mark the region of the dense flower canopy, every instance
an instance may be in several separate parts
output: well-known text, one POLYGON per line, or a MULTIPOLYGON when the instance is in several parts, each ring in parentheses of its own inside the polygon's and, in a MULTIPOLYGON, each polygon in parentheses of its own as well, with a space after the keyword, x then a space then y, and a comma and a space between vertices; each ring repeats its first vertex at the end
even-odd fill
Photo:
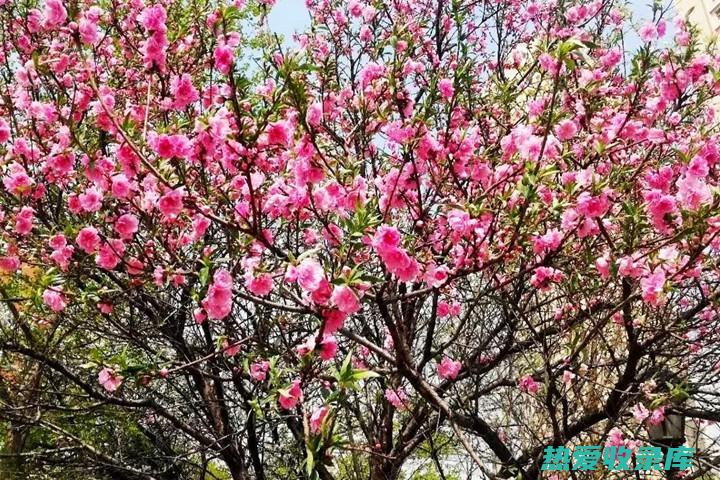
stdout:
MULTIPOLYGON (((2 64, 0 86, 0 293, 4 307, 0 327, 0 424, 5 432, 2 469, 12 478, 78 478, 121 478, 344 479, 455 478, 473 471, 480 478, 537 478, 546 445, 639 445, 648 442, 647 428, 680 411, 703 432, 704 421, 720 419, 716 398, 719 366, 720 155, 716 113, 720 58, 701 47, 692 26, 656 5, 649 20, 633 23, 626 6, 611 0, 594 2, 416 0, 412 1, 306 0, 312 23, 307 31, 283 42, 266 28, 274 0, 222 2, 213 0, 0 0, 2 64), (638 32, 639 47, 626 47, 628 32, 638 32)), ((701 474, 715 463, 709 447, 695 469, 701 474)), ((598 471, 595 479, 619 474, 598 471)))

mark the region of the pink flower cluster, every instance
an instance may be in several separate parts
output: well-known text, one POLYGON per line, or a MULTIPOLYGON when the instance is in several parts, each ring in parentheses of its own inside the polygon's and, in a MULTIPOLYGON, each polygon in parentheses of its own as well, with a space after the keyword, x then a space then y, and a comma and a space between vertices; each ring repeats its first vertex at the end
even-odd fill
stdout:
POLYGON ((552 267, 537 267, 534 272, 530 280, 531 285, 541 291, 548 291, 553 283, 559 283, 563 281, 565 277, 564 273, 561 271, 552 267))
POLYGON ((221 268, 214 273, 212 282, 202 303, 203 308, 205 309, 210 319, 219 320, 223 319, 229 315, 232 309, 233 297, 233 280, 229 271, 223 268, 221 268))
POLYGON ((393 405, 396 409, 401 411, 406 410, 409 406, 409 398, 407 394, 401 386, 400 388, 392 389, 389 388, 385 390, 385 399, 393 405))
POLYGON ((454 380, 457 376, 462 368, 462 363, 458 361, 455 361, 445 355, 440 363, 437 368, 437 372, 439 377, 443 379, 449 379, 454 380))
POLYGON ((48 288, 44 291, 42 296, 45 304, 54 312, 60 312, 64 310, 67 306, 67 302, 61 288, 55 287, 53 288, 48 288))
POLYGON ((103 388, 109 392, 115 392, 119 388, 123 381, 124 377, 116 373, 112 368, 105 367, 101 369, 98 375, 98 380, 100 384, 103 388))
POLYGON ((278 401, 281 407, 286 410, 291 410, 296 407, 297 404, 303 400, 303 392, 301 388, 301 380, 295 379, 288 388, 279 390, 279 394, 278 401))
POLYGON ((535 381, 531 375, 525 375, 520 379, 519 384, 519 389, 524 392, 531 394, 534 394, 538 392, 540 388, 540 384, 535 381))
POLYGON ((399 232, 396 228, 387 225, 383 225, 378 228, 371 243, 378 253, 388 271, 397 276, 400 281, 405 282, 410 282, 415 280, 419 273, 419 267, 417 261, 408 255, 407 251, 400 246, 402 238, 399 232))
POLYGON ((146 68, 150 69, 155 68, 164 73, 166 66, 166 57, 168 44, 166 23, 167 15, 165 8, 161 4, 157 4, 147 7, 142 13, 141 18, 141 22, 145 30, 149 36, 143 43, 141 49, 144 56, 144 61, 146 68))

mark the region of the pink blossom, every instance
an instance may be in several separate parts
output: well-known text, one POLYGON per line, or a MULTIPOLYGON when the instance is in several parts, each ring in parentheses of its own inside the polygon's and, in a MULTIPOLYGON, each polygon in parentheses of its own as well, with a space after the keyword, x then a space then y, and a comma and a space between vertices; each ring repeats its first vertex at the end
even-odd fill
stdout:
POLYGON ((54 312, 58 312, 62 311, 66 308, 67 302, 63 294, 61 289, 56 287, 54 288, 49 288, 45 289, 42 296, 45 304, 54 312))
POLYGON ((643 25, 640 29, 638 33, 641 39, 645 42, 651 42, 658 38, 658 31, 656 26, 652 23, 648 22, 643 25))
POLYGON ((96 188, 89 188, 83 193, 78 196, 80 205, 84 211, 89 212, 96 212, 101 208, 103 196, 101 192, 96 188))
POLYGON ((401 411, 407 409, 409 405, 409 400, 407 394, 403 388, 391 389, 389 388, 385 390, 385 399, 393 405, 396 409, 401 411))
POLYGON ((333 291, 332 285, 328 281, 327 279, 323 279, 318 289, 311 293, 311 300, 316 304, 322 305, 327 303, 330 299, 332 295, 333 291))
POLYGON ((166 274, 165 269, 161 266, 156 266, 152 274, 154 283, 159 287, 163 287, 166 283, 166 274))
POLYGON ((543 70, 544 70, 554 77, 559 73, 561 64, 556 58, 547 53, 542 53, 538 58, 538 62, 543 70))
POLYGON ((189 105, 199 100, 199 94, 197 90, 193 85, 191 76, 186 73, 181 76, 174 76, 171 81, 170 91, 174 98, 173 101, 173 109, 181 110, 189 105))
POLYGON ((112 313, 113 309, 113 305, 109 303, 103 302, 98 302, 97 305, 98 309, 104 314, 108 314, 112 313))
POLYGON ((525 375, 520 379, 519 386, 520 390, 530 394, 534 394, 538 392, 541 386, 535 381, 531 375, 525 375))
POLYGON ((166 9, 160 4, 155 4, 144 9, 140 17, 141 22, 144 28, 148 31, 164 31, 167 18, 166 9))
POLYGON ((98 25, 96 22, 84 17, 78 22, 78 30, 82 42, 88 45, 93 45, 97 42, 99 38, 98 25))
POLYGON ((595 265, 602 279, 607 279, 610 275, 610 263, 607 258, 608 257, 604 256, 599 258, 595 260, 595 265))
POLYGON ((444 300, 440 300, 442 301, 438 302, 437 313, 439 317, 456 317, 460 315, 462 311, 462 307, 459 303, 455 302, 450 303, 444 300))
POLYGON ((58 247, 51 253, 50 257, 63 271, 67 270, 69 266, 70 260, 74 252, 74 247, 70 246, 63 245, 63 246, 58 247))
POLYGON ((338 348, 336 338, 332 335, 325 335, 322 340, 319 346, 319 354, 322 360, 328 361, 333 359, 336 356, 338 348))
POLYGON ((216 47, 213 54, 214 58, 214 64, 216 69, 221 73, 225 75, 229 73, 233 63, 234 59, 234 54, 233 50, 230 46, 226 45, 221 45, 216 47))
POLYGON ((447 217, 448 224, 451 229, 461 235, 466 234, 470 230, 471 226, 471 219, 469 213, 463 210, 458 209, 454 209, 448 212, 447 217))
POLYGON ((21 208, 20 212, 16 215, 15 220, 15 230, 17 234, 22 235, 28 235, 31 231, 33 227, 34 217, 35 212, 33 208, 25 206, 21 208))
POLYGON ((660 190, 652 190, 648 192, 645 192, 643 196, 646 203, 646 208, 655 227, 657 229, 662 232, 667 231, 666 219, 669 214, 673 214, 677 211, 677 207, 675 199, 672 195, 663 194, 660 190))
POLYGON ((709 168, 707 160, 703 157, 699 155, 695 155, 688 166, 688 175, 699 178, 705 178, 709 173, 709 168))
POLYGON ((544 291, 550 288, 551 283, 560 283, 565 277, 561 271, 551 267, 537 267, 535 270, 533 275, 530 280, 531 285, 541 291, 544 291))
POLYGON ((584 192, 579 195, 577 210, 580 214, 584 215, 590 218, 596 218, 605 215, 610 207, 610 203, 606 195, 593 196, 588 192, 584 192))
POLYGON ((637 278, 645 274, 648 270, 642 263, 635 260, 631 256, 626 256, 618 259, 618 272, 620 275, 629 277, 633 278, 637 278))
POLYGON ((124 378, 116 373, 115 370, 105 367, 99 372, 98 378, 99 384, 109 392, 115 392, 123 382, 124 378))
POLYGON ((270 367, 270 362, 262 360, 264 361, 253 362, 250 366, 250 376, 256 381, 261 382, 266 379, 267 373, 270 367))
POLYGON ((50 238, 48 243, 50 247, 50 248, 57 249, 65 247, 67 245, 67 241, 66 237, 62 234, 57 234, 50 238))
POLYGON ((131 214, 123 214, 116 220, 115 225, 115 229, 123 240, 129 240, 133 238, 134 234, 138 231, 139 221, 135 215, 131 214))
POLYGON ((325 320, 325 331, 327 334, 331 334, 343 327, 347 314, 339 310, 333 309, 323 311, 323 316, 325 320))
POLYGON ((22 195, 29 192, 35 181, 29 176, 23 166, 15 162, 12 162, 8 170, 8 174, 3 179, 3 184, 8 191, 15 195, 22 195))
POLYGON ((285 121, 280 121, 269 124, 266 131, 267 135, 267 141, 269 145, 278 145, 286 147, 289 146, 292 140, 293 130, 289 122, 285 121))
POLYGON ((431 265, 423 276, 423 280, 429 285, 435 288, 442 286, 448 279, 448 269, 445 265, 438 267, 434 265, 431 265))
POLYGON ((310 258, 305 258, 297 268, 297 281, 302 289, 308 292, 314 292, 319 288, 323 279, 325 278, 323 269, 317 260, 310 258))
POLYGON ((46 0, 45 8, 44 13, 45 19, 48 25, 52 27, 59 25, 65 22, 67 18, 67 12, 61 0, 46 0))
POLYGON ((712 201, 712 193, 706 182, 697 177, 691 176, 686 176, 677 181, 678 189, 677 198, 682 206, 689 210, 694 211, 698 210, 702 206, 708 204, 712 201))
POLYGON ((48 175, 48 179, 54 182, 63 177, 67 176, 72 172, 75 160, 74 155, 68 154, 63 154, 50 157, 46 162, 46 174, 48 175))
POLYGON ((182 212, 183 206, 183 198, 185 195, 184 189, 180 188, 169 191, 158 200, 158 207, 164 216, 172 219, 178 216, 182 212))
POLYGON ((632 408, 632 412, 635 419, 638 423, 642 423, 650 414, 647 408, 642 404, 638 403, 632 408))
POLYGON ((537 254, 556 250, 562 242, 563 238, 563 234, 557 229, 553 229, 542 235, 534 238, 533 251, 537 254))
POLYGON ((349 315, 355 313, 361 309, 361 306, 357 296, 350 287, 343 285, 339 285, 334 288, 331 298, 331 300, 336 307, 341 311, 349 315))
POLYGON ((624 436, 621 429, 615 427, 610 430, 605 445, 606 447, 617 446, 615 447, 621 446, 625 446, 624 436))
POLYGON ((327 416, 329 412, 329 406, 322 406, 314 411, 310 418, 310 426, 312 434, 317 434, 320 430, 324 421, 327 416))
POLYGON ((0 257, 0 274, 11 274, 17 271, 20 267, 20 261, 18 257, 13 255, 0 257))
POLYGON ((11 134, 11 130, 9 124, 5 118, 0 117, 0 143, 7 143, 10 138, 11 134))
POLYGON ((455 379, 459 373, 462 368, 462 363, 458 361, 455 361, 446 356, 444 356, 440 364, 438 365, 437 370, 438 376, 443 379, 455 379))
POLYGON ((600 63, 603 69, 610 70, 614 68, 621 61, 623 52, 620 48, 612 48, 607 51, 604 55, 600 57, 600 63))
POLYGON ((362 14, 362 7, 361 3, 357 0, 350 0, 348 3, 348 10, 351 16, 356 17, 360 17, 362 14))
POLYGON ((665 419, 665 407, 663 406, 653 410, 647 422, 651 425, 658 425, 662 423, 665 419))
POLYGON ((372 241, 372 246, 380 252, 394 249, 399 246, 402 238, 398 230, 394 227, 383 225, 378 227, 372 241))
POLYGON ((198 325, 203 324, 207 316, 205 311, 201 308, 195 308, 193 311, 193 318, 198 325))
POLYGON ((214 273, 213 282, 209 287, 206 295, 203 301, 203 305, 211 319, 220 320, 226 317, 230 314, 232 307, 233 295, 232 297, 233 280, 229 271, 225 269, 219 269, 214 273))
POLYGON ((409 141, 413 137, 415 130, 412 126, 406 126, 400 121, 394 121, 396 122, 391 122, 384 127, 383 131, 392 142, 398 144, 403 144, 409 141))
POLYGON ((306 115, 306 120, 309 125, 315 127, 319 126, 322 120, 322 105, 319 103, 312 103, 308 108, 306 115))
POLYGON ((162 134, 156 138, 154 148, 157 154, 161 157, 166 159, 186 157, 189 147, 189 139, 184 135, 172 135, 162 134))
POLYGON ((442 98, 448 100, 452 98, 455 92, 452 79, 442 78, 438 83, 438 89, 442 98))
POLYGON ((380 255, 386 267, 389 271, 397 276, 400 281, 407 282, 413 281, 419 273, 419 267, 416 260, 410 257, 404 249, 396 248, 385 250, 380 252, 380 255))
POLYGON ((365 66, 361 71, 359 75, 360 80, 362 88, 364 89, 368 86, 375 80, 383 76, 386 70, 385 67, 374 62, 368 62, 365 66))
POLYGON ((386 331, 385 336, 384 343, 383 347, 387 350, 392 350, 394 347, 394 341, 390 332, 386 331))
POLYGON ((263 273, 257 276, 250 276, 246 278, 245 286, 251 293, 255 295, 260 297, 268 295, 272 291, 273 285, 273 280, 272 276, 268 273, 263 273))
POLYGON ((339 246, 343 239, 344 235, 343 231, 340 227, 335 224, 330 224, 325 228, 323 228, 322 233, 323 237, 329 245, 334 246, 339 246))
POLYGON ((98 248, 100 244, 100 237, 97 230, 93 226, 89 226, 80 230, 76 238, 76 242, 81 249, 88 254, 93 254, 98 248))
POLYGON ((298 378, 292 382, 289 388, 279 390, 279 396, 278 400, 282 408, 286 410, 290 410, 294 408, 303 398, 303 393, 300 386, 301 382, 298 378))
POLYGON ((575 136, 578 131, 578 127, 576 123, 572 120, 567 119, 558 123, 554 130, 556 137, 561 141, 566 141, 571 139, 575 136))
POLYGON ((111 192, 114 197, 120 199, 129 197, 132 191, 132 186, 126 175, 121 173, 113 176, 112 179, 112 183, 111 192))
POLYGON ((588 12, 587 6, 583 4, 579 5, 575 5, 567 9, 565 14, 565 18, 571 23, 576 24, 580 23, 587 18, 588 12))
POLYGON ((226 338, 223 343, 223 355, 227 357, 232 357, 236 356, 239 352, 242 346, 243 345, 239 342, 230 343, 226 338))
POLYGON ((141 47, 141 51, 143 54, 143 60, 146 68, 156 68, 162 72, 165 72, 166 54, 168 42, 165 28, 163 24, 162 29, 154 30, 149 37, 143 43, 141 47))
POLYGON ((192 226, 193 230, 192 235, 192 240, 196 241, 200 240, 205 234, 211 223, 211 221, 206 217, 202 215, 196 215, 193 217, 192 226))
POLYGON ((133 276, 142 274, 145 267, 142 261, 136 258, 131 258, 126 262, 127 272, 128 274, 133 276))
POLYGON ((686 30, 678 30, 675 35, 675 42, 676 42, 678 46, 682 46, 684 47, 689 45, 690 43, 690 35, 688 31, 686 30))
POLYGON ((642 300, 653 306, 661 306, 664 302, 664 296, 663 292, 665 286, 666 278, 664 270, 658 268, 651 274, 641 279, 640 284, 642 292, 642 300))
POLYGON ((96 264, 102 268, 108 270, 114 269, 120 262, 125 251, 125 246, 121 239, 111 239, 100 247, 96 260, 96 264))

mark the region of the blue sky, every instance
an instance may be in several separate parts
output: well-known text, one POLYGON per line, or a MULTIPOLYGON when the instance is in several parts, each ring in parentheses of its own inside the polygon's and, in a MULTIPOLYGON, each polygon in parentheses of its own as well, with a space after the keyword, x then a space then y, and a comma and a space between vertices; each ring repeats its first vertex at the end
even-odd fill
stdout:
POLYGON ((286 41, 290 39, 293 33, 304 30, 309 25, 310 19, 308 12, 305 6, 305 0, 278 0, 271 12, 268 19, 271 29, 275 32, 284 36, 286 41))
MULTIPOLYGON (((290 41, 292 34, 298 31, 302 31, 309 25, 310 19, 308 12, 305 6, 305 0, 278 0, 269 17, 270 28, 275 32, 283 35, 286 41, 290 41)), ((650 6, 652 0, 630 0, 630 7, 634 20, 648 19, 652 15, 652 10, 650 6)), ((632 38, 626 38, 626 47, 631 50, 638 45, 639 40, 636 35, 631 35, 632 38)), ((672 19, 671 15, 668 20, 672 19)))

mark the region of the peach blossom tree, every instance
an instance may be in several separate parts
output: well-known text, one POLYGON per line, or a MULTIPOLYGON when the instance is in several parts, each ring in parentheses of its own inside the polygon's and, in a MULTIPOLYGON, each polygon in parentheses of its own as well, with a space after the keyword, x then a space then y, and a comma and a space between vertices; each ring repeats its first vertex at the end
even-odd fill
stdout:
MULTIPOLYGON (((700 46, 693 27, 657 4, 647 20, 632 20, 627 6, 615 1, 305 0, 312 21, 307 31, 284 41, 267 28, 274 0, 0 0, 0 303, 0 441, 2 470, 13 478, 178 479, 361 479, 539 478, 545 446, 607 445, 634 448, 648 442, 648 428, 679 412, 699 428, 718 418, 720 170, 715 94, 720 88, 720 58, 700 46)), ((702 447, 693 476, 714 468, 718 460, 702 447)), ((601 466, 594 478, 618 476, 601 466)))

